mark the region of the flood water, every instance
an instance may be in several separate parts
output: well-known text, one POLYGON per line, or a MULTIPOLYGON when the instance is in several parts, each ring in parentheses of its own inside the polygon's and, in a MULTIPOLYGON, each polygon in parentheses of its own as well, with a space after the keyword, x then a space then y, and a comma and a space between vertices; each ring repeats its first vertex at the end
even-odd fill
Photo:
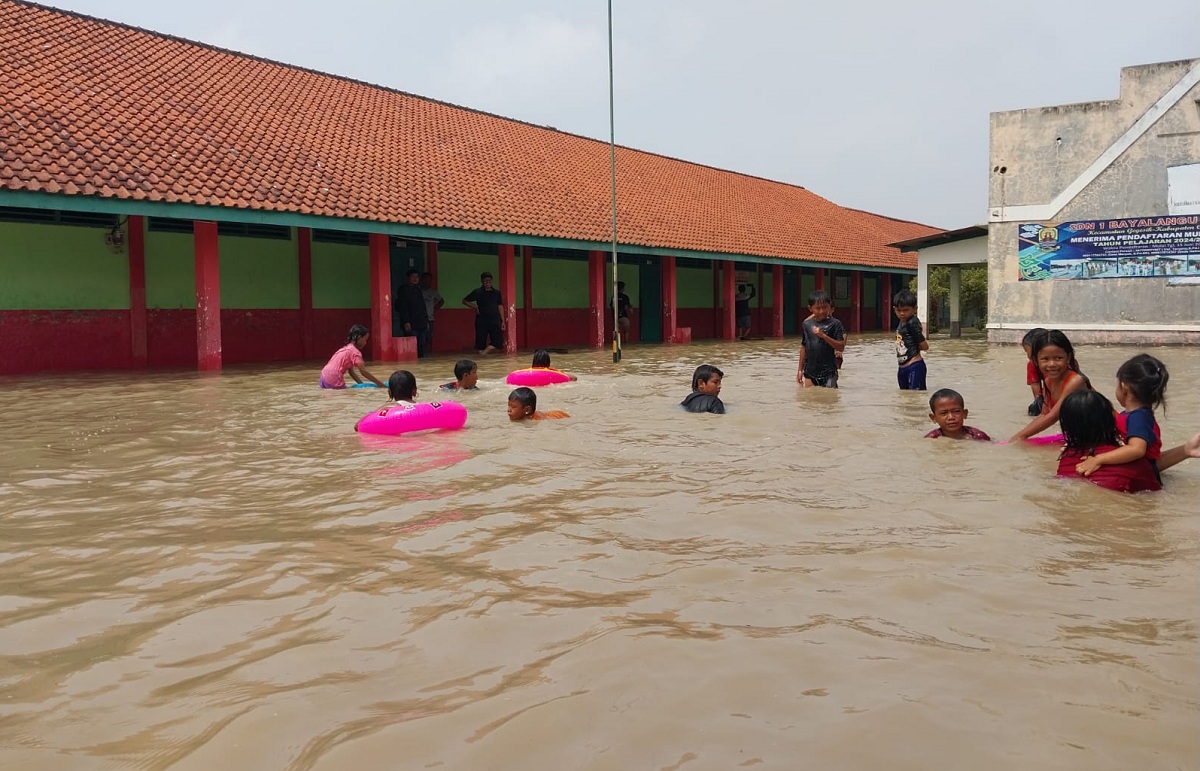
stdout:
MULTIPOLYGON (((315 387, 320 365, 227 370, 218 376, 152 372, 0 379, 0 769, 289 769, 936 769, 1195 769, 1200 761, 1200 575, 1200 460, 1167 470, 1165 493, 1129 496, 1054 477, 1055 448, 928 440, 927 394, 897 392, 890 340, 876 336, 851 344, 839 391, 796 388, 794 340, 628 348, 618 368, 607 350, 555 355, 554 365, 580 375, 578 383, 539 389, 541 409, 567 409, 572 419, 509 425, 503 376, 528 358, 481 357, 481 391, 462 396, 471 417, 461 432, 395 438, 359 437, 354 420, 384 399, 378 391, 328 392, 315 387), (707 361, 725 369, 726 416, 682 414, 692 368, 707 361)), ((974 425, 1003 440, 1024 425, 1029 394, 1021 348, 933 338, 928 384, 964 392, 974 425)), ((1193 347, 1155 350, 1172 372, 1162 434, 1169 447, 1200 430, 1200 352, 1193 347)), ((1097 387, 1112 398, 1114 369, 1135 349, 1083 347, 1078 359, 1097 387)), ((427 401, 451 375, 452 357, 410 363, 427 401)))

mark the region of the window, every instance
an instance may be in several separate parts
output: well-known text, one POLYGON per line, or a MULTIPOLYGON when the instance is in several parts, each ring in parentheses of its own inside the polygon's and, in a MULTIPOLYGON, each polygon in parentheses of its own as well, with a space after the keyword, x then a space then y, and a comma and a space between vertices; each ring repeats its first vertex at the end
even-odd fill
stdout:
POLYGON ((119 223, 119 216, 114 214, 36 209, 29 209, 13 207, 0 207, 0 221, 14 222, 32 224, 65 225, 111 229, 119 223))

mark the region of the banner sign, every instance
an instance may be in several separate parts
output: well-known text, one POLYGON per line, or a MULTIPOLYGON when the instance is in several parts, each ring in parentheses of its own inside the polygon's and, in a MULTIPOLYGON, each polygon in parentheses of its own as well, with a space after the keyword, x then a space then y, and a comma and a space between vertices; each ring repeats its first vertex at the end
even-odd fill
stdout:
POLYGON ((1182 215, 1066 222, 1054 224, 1026 223, 1019 226, 1019 279, 1024 280, 1200 276, 1200 215, 1182 215))

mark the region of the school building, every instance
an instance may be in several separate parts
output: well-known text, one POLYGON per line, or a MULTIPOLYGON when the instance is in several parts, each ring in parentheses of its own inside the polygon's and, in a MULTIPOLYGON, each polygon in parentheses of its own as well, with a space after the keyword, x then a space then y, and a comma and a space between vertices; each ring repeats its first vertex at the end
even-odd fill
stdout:
MULTIPOLYGON (((1059 328, 1077 342, 1143 344, 1200 342, 1200 59, 1125 67, 1121 70, 1119 96, 1112 100, 993 113, 990 126, 990 179, 986 255, 989 284, 989 340, 1015 343, 1032 327, 1059 328)), ((964 241, 955 247, 975 254, 964 241)))
MULTIPOLYGON (((0 374, 50 370, 155 367, 220 368, 223 363, 283 361, 325 357, 340 345, 353 322, 371 327, 371 357, 387 361, 415 357, 413 339, 393 336, 392 293, 409 268, 431 271, 447 304, 437 315, 434 351, 452 354, 472 346, 474 313, 459 303, 489 270, 506 301, 506 349, 608 345, 612 327, 610 157, 607 143, 420 97, 17 0, 0 2, 0 322, 0 374)), ((752 335, 779 337, 797 332, 810 290, 826 288, 851 333, 891 327, 890 296, 914 275, 916 259, 889 244, 940 232, 936 228, 839 206, 803 188, 622 147, 617 149, 619 275, 633 301, 632 339, 676 344, 703 338, 734 339, 734 287, 743 282, 755 286, 752 335)))

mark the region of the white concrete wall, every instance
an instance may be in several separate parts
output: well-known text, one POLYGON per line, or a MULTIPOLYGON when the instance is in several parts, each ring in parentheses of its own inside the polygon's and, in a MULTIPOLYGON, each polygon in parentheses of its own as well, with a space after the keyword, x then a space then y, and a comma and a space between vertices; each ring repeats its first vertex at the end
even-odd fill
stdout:
POLYGON ((1073 331, 1072 339, 1081 342, 1200 342, 1200 286, 1168 286, 1166 278, 1018 281, 1018 229, 1020 222, 1089 220, 1167 214, 1167 167, 1200 162, 1200 84, 1194 84, 1200 60, 1134 66, 1122 70, 1120 96, 1117 100, 995 113, 991 116, 989 208, 989 340, 1016 343, 1027 329, 1039 326, 1073 331), (1091 180, 1058 211, 1045 217, 1026 218, 1017 207, 1049 204, 1082 180, 1091 180), (1130 142, 1131 128, 1140 133, 1130 142), (1163 104, 1165 94, 1174 102, 1163 104), (1162 115, 1151 122, 1146 116, 1162 115))

